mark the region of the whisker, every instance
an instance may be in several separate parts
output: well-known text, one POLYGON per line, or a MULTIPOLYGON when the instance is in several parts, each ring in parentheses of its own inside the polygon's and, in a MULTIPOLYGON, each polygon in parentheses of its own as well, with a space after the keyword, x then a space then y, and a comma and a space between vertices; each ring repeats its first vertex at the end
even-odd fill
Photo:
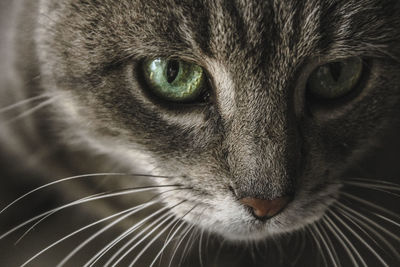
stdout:
POLYGON ((364 188, 367 189, 374 190, 382 192, 393 195, 397 197, 400 197, 400 194, 397 194, 389 191, 389 190, 393 190, 396 191, 396 190, 400 191, 400 188, 395 188, 388 186, 386 186, 371 184, 359 182, 342 182, 346 185, 364 188))
POLYGON ((208 254, 209 256, 208 250, 209 252, 209 245, 211 233, 208 231, 206 231, 206 235, 205 250, 205 256, 207 260, 209 259, 208 254))
POLYGON ((160 263, 162 259, 161 256, 165 250, 166 248, 171 242, 175 237, 179 231, 184 225, 185 227, 185 222, 181 220, 176 220, 175 226, 177 223, 181 223, 179 225, 171 235, 169 239, 166 239, 166 241, 163 246, 150 265, 150 267, 154 266, 154 265, 159 257, 160 259, 160 263))
MULTIPOLYGON (((120 242, 128 236, 138 228, 145 222, 156 215, 160 213, 160 211, 157 211, 157 212, 150 216, 145 218, 140 222, 128 229, 118 237, 113 240, 110 245, 98 253, 99 257, 94 263, 113 247, 118 243, 120 242)), ((133 238, 124 245, 115 253, 113 255, 105 264, 104 266, 109 266, 118 256, 138 238, 145 233, 145 232, 156 224, 168 214, 169 213, 166 213, 146 227, 139 233, 133 238)), ((160 193, 159 195, 169 192, 174 190, 171 190, 160 193)), ((181 188, 178 190, 182 190, 189 189, 191 188, 181 188)), ((161 210, 169 209, 170 208, 166 207, 161 210)), ((178 205, 171 207, 171 209, 176 207, 178 205)), ((97 256, 93 257, 94 258, 97 256)))
MULTIPOLYGON (((165 245, 170 238, 173 233, 173 232, 177 226, 181 221, 182 219, 182 217, 180 221, 179 219, 173 226, 169 232, 166 238, 165 237, 164 245, 165 247, 165 245)), ((160 261, 162 257, 162 256, 161 254, 160 261)))
POLYGON ((170 261, 168 267, 171 267, 172 265, 173 260, 176 255, 177 252, 180 246, 186 237, 191 231, 195 226, 193 225, 188 225, 183 232, 180 237, 181 240, 178 243, 175 247, 174 252, 172 254, 172 258, 171 256, 170 261))
MULTIPOLYGON (((140 227, 147 221, 154 217, 163 211, 168 209, 168 207, 165 207, 143 219, 139 222, 134 225, 121 234, 102 249, 85 264, 85 266, 92 266, 99 260, 110 250, 129 235, 140 227)), ((163 194, 178 190, 183 190, 190 189, 192 188, 176 188, 178 189, 173 189, 161 192, 151 199, 159 198, 163 194)), ((118 251, 106 264, 106 266, 113 261, 118 254, 118 251)), ((151 226, 157 223, 160 219, 161 218, 159 218, 147 227, 146 229, 151 228, 151 226)), ((142 231, 142 232, 138 234, 135 238, 136 238, 141 235, 141 233, 145 232, 145 230, 142 231)), ((125 246, 120 250, 123 250, 127 247, 125 246)), ((162 198, 158 200, 161 200, 165 198, 162 198)))
MULTIPOLYGON (((128 247, 148 230, 150 229, 168 216, 171 215, 167 212, 155 220, 150 224, 147 226, 124 245, 115 253, 109 259, 104 265, 105 267, 111 265, 114 260, 128 247)), ((123 237, 121 234, 121 240, 117 241, 119 242, 125 238, 134 231, 138 229, 138 228, 143 225, 139 225, 139 223, 138 223, 126 231, 126 235, 124 232, 123 237)), ((164 208, 157 212, 155 213, 158 214, 165 211, 166 210, 168 210, 168 207, 164 207, 164 208)))
MULTIPOLYGON (((156 240, 167 230, 168 230, 171 225, 175 223, 178 219, 174 219, 175 215, 173 214, 169 214, 169 216, 165 219, 155 228, 142 239, 143 241, 153 234, 159 228, 167 222, 172 219, 172 221, 165 226, 163 230, 162 230, 146 244, 142 250, 140 251, 129 265, 130 266, 134 266, 135 264, 139 259, 147 250, 151 245, 153 245, 156 240)), ((129 248, 129 252, 128 254, 124 254, 122 258, 126 258, 124 257, 129 254, 131 250, 129 248)), ((132 247, 137 247, 136 244, 132 247)), ((116 267, 116 264, 112 265, 116 267)))
POLYGON ((12 202, 0 211, 0 215, 3 213, 18 202, 30 195, 40 190, 50 187, 50 186, 69 181, 85 178, 111 176, 129 176, 144 177, 165 178, 170 178, 172 177, 164 176, 156 176, 143 174, 139 174, 117 173, 96 173, 94 174, 88 174, 73 176, 57 180, 41 186, 34 189, 23 195, 12 202))
MULTIPOLYGON (((117 244, 120 242, 143 225, 143 224, 159 214, 170 208, 166 207, 165 207, 152 214, 143 219, 131 227, 121 234, 102 249, 86 263, 84 267, 91 266, 92 266, 99 260, 111 249, 117 244)), ((151 226, 157 223, 164 217, 160 217, 147 227, 147 228, 151 228, 151 226)), ((115 258, 111 258, 105 265, 106 266, 112 262, 115 258)), ((169 190, 158 194, 157 198, 158 197, 164 193, 173 191, 174 190, 169 190)), ((134 238, 136 238, 140 235, 138 235, 134 238)), ((163 216, 168 214, 167 213, 163 215, 163 216)))
MULTIPOLYGON (((152 246, 161 235, 167 230, 168 230, 171 225, 175 223, 178 219, 174 219, 169 223, 168 223, 166 227, 162 230, 153 238, 149 241, 146 245, 136 256, 129 266, 130 267, 134 266, 135 264, 147 250, 150 246, 152 246)), ((172 214, 166 218, 159 226, 161 226, 176 215, 172 214)), ((154 231, 160 227, 153 229, 152 234, 154 231)))
POLYGON ((88 229, 101 223, 119 216, 122 215, 124 216, 131 215, 131 212, 133 212, 139 209, 147 207, 157 203, 157 201, 153 201, 153 202, 146 203, 120 212, 107 217, 92 223, 73 232, 53 243, 36 254, 23 264, 21 267, 24 267, 44 253, 57 245, 70 238, 88 229))
POLYGON ((338 203, 337 204, 337 205, 341 205, 336 207, 341 213, 349 221, 363 232, 375 243, 380 247, 380 244, 373 238, 369 235, 369 233, 364 230, 361 226, 365 227, 366 229, 372 233, 383 243, 384 243, 389 250, 398 258, 400 258, 400 256, 396 249, 378 232, 367 224, 365 223, 361 220, 356 217, 356 216, 352 215, 342 208, 340 206, 344 204, 338 203), (358 223, 356 225, 355 221, 356 222, 358 223))
POLYGON ((65 257, 57 266, 57 267, 61 267, 63 266, 75 255, 84 247, 89 243, 109 229, 113 227, 115 225, 136 213, 147 208, 156 203, 160 201, 156 200, 155 201, 151 201, 149 205, 143 204, 137 209, 125 215, 111 223, 106 226, 98 231, 89 238, 87 239, 78 246, 65 257))
POLYGON ((196 232, 195 229, 197 228, 193 228, 193 230, 191 234, 189 236, 185 245, 184 249, 183 249, 179 264, 177 265, 180 266, 181 266, 183 262, 188 249, 189 249, 189 244, 190 244, 192 240, 193 242, 193 237, 196 232))
MULTIPOLYGON (((182 255, 179 265, 180 267, 182 263, 183 263, 186 258, 189 251, 191 251, 197 235, 198 237, 199 235, 199 231, 197 228, 189 237, 187 244, 186 244, 184 249, 182 255)), ((207 209, 208 208, 204 208, 200 214, 199 213, 198 217, 201 217, 207 209)), ((222 249, 222 246, 221 247, 222 249)))
POLYGON ((200 266, 203 267, 204 265, 203 266, 202 253, 202 242, 204 231, 204 229, 201 229, 201 232, 199 240, 199 246, 198 244, 199 250, 199 254, 200 266))
POLYGON ((349 212, 357 216, 361 219, 363 219, 359 221, 363 221, 368 223, 374 227, 380 230, 384 233, 385 233, 392 238, 400 242, 400 238, 395 235, 389 231, 372 220, 353 209, 343 204, 344 203, 337 202, 337 206, 338 205, 349 212))
POLYGON ((400 224, 391 219, 386 217, 386 216, 381 215, 374 212, 370 212, 374 215, 382 219, 383 220, 384 220, 398 227, 400 227, 400 224))
POLYGON ((324 264, 324 266, 328 266, 326 257, 318 238, 316 234, 313 230, 314 229, 315 231, 315 225, 311 225, 310 228, 307 228, 309 232, 314 240, 318 248, 318 250, 320 254, 322 257, 324 264))
POLYGON ((331 261, 335 267, 337 267, 337 264, 334 257, 332 252, 327 242, 319 229, 318 224, 315 224, 315 229, 317 232, 317 233, 320 237, 320 238, 324 245, 326 250, 327 251, 331 261))
POLYGON ((367 231, 370 231, 379 237, 380 236, 383 238, 381 235, 366 224, 359 223, 367 229, 366 230, 359 225, 360 224, 355 223, 354 222, 354 221, 359 222, 359 220, 353 215, 347 212, 343 209, 337 206, 335 206, 339 213, 350 222, 365 235, 379 247, 382 249, 381 244, 378 243, 367 231))
POLYGON ((54 97, 41 103, 25 111, 12 119, 5 121, 1 124, 5 125, 10 124, 21 119, 25 118, 29 116, 43 108, 51 104, 55 101, 57 97, 54 97))
POLYGON ((324 223, 326 224, 326 222, 324 222, 324 219, 322 219, 321 227, 321 231, 324 237, 325 236, 327 243, 331 250, 334 257, 334 261, 333 262, 335 266, 341 266, 340 260, 336 252, 336 250, 327 232, 323 226, 322 223, 324 223))
POLYGON ((387 213, 387 214, 392 216, 397 219, 400 220, 400 217, 396 214, 382 207, 371 202, 358 197, 352 195, 344 192, 341 192, 342 195, 346 197, 357 201, 366 205, 374 208, 383 212, 387 213))
MULTIPOLYGON (((329 212, 346 228, 361 242, 362 242, 367 249, 374 254, 377 258, 384 266, 388 266, 388 265, 376 251, 358 234, 344 221, 338 216, 333 212, 329 212)), ((367 265, 363 260, 364 265, 367 266, 367 265)))
POLYGON ((300 239, 300 241, 298 241, 300 244, 300 248, 297 250, 298 252, 294 259, 292 260, 291 265, 292 266, 296 266, 297 263, 300 259, 303 254, 303 253, 305 249, 305 244, 306 246, 305 240, 307 239, 306 230, 307 229, 301 229, 298 233, 298 239, 300 239))
MULTIPOLYGON (((46 215, 40 219, 35 223, 26 231, 24 233, 15 243, 15 245, 19 244, 27 235, 41 223, 45 220, 59 211, 69 207, 62 207, 61 205, 60 209, 55 210, 52 212, 46 215)), ((75 203, 74 204, 80 203, 81 204, 85 203, 85 200, 88 200, 100 195, 102 194, 100 193, 101 194, 97 194, 87 197, 85 197, 79 200, 75 201, 69 204, 75 203)), ((25 226, 24 224, 23 226, 25 226)), ((1 237, 0 239, 1 241, 1 237)))
MULTIPOLYGON (((92 266, 99 260, 111 249, 117 244, 130 234, 139 228, 146 222, 150 220, 152 218, 167 210, 169 208, 165 207, 148 216, 128 229, 109 244, 101 250, 87 262, 84 266, 85 267, 92 266)), ((158 223, 164 217, 169 214, 167 213, 162 216, 164 216, 156 220, 154 224, 158 223)))
POLYGON ((157 260, 157 258, 160 258, 160 264, 162 260, 162 255, 168 245, 173 239, 181 228, 185 225, 185 222, 183 221, 184 217, 185 217, 197 207, 199 205, 195 205, 178 220, 173 227, 172 227, 170 232, 165 240, 163 247, 157 255, 154 260, 150 266, 153 266, 157 260), (172 235, 171 233, 174 229, 180 222, 182 222, 172 235), (171 238, 170 236, 171 235, 171 238))
MULTIPOLYGON (((346 236, 327 215, 325 216, 326 220, 326 224, 329 225, 329 228, 336 238, 341 244, 347 253, 354 266, 359 266, 352 252, 353 250, 358 256, 359 254, 358 252, 353 245, 346 236), (347 247, 349 246, 352 250, 352 251, 347 247)), ((359 258, 364 264, 364 260, 360 257, 359 258)))
MULTIPOLYGON (((249 247, 250 246, 249 252, 250 250, 251 259, 255 262, 257 258, 255 252, 256 249, 255 248, 256 246, 254 242, 250 241, 251 242, 248 242, 249 247)), ((280 250, 281 248, 280 247, 281 243, 280 242, 278 246, 278 243, 276 245, 278 248, 279 252, 281 252, 280 250)), ((280 261, 280 265, 283 265, 283 259, 281 256, 280 261)), ((276 241, 278 241, 278 239, 273 240, 276 241)), ((281 253, 279 254, 282 255, 281 253)))
MULTIPOLYGON (((219 261, 223 248, 225 245, 227 241, 225 240, 227 239, 223 239, 221 243, 220 241, 220 245, 217 252, 216 253, 215 259, 214 262, 215 264, 219 261)), ((247 242, 246 245, 253 244, 248 242, 247 242)), ((245 248, 248 249, 248 248, 249 247, 245 248)), ((249 251, 252 252, 252 250, 249 251)))
POLYGON ((68 204, 63 205, 54 209, 47 211, 28 220, 18 225, 0 236, 0 240, 11 234, 21 228, 45 216, 53 214, 61 210, 71 207, 94 201, 98 200, 103 199, 125 195, 142 192, 150 191, 161 188, 174 187, 178 187, 181 185, 163 185, 161 186, 154 186, 144 187, 129 189, 120 190, 115 193, 111 192, 112 193, 101 193, 97 194, 74 201, 68 204))
POLYGON ((27 104, 37 100, 50 97, 49 94, 43 94, 37 96, 22 100, 15 103, 2 108, 0 108, 0 113, 4 113, 27 104))
POLYGON ((348 180, 343 182, 348 182, 350 181, 354 182, 370 184, 378 186, 383 186, 387 187, 384 189, 394 190, 392 189, 400 188, 400 184, 390 182, 386 181, 371 179, 356 178, 352 178, 350 179, 346 179, 348 180))
MULTIPOLYGON (((169 216, 149 232, 141 239, 127 250, 112 266, 113 267, 117 266, 127 255, 143 242, 159 228, 167 221, 171 218, 173 218, 175 214, 172 214, 169 216)), ((139 236, 143 234, 149 229, 153 226, 151 225, 142 230, 139 235, 136 236, 132 239, 119 250, 117 251, 116 255, 119 255, 123 250, 134 242, 139 236)), ((180 202, 176 204, 171 208, 169 209, 172 209, 180 205, 185 202, 186 202, 186 200, 180 202)), ((111 262, 111 259, 108 261, 111 262)), ((108 266, 107 264, 104 266, 108 266)), ((165 214, 168 215, 168 213, 165 214)))

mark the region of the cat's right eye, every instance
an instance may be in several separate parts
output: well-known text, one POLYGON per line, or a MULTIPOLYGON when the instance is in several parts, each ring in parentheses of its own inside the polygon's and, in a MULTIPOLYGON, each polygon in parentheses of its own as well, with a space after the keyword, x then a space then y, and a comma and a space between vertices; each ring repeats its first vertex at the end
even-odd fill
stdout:
POLYGON ((318 67, 310 76, 308 80, 307 87, 308 93, 312 96, 318 99, 328 100, 332 100, 346 95, 353 91, 357 86, 361 78, 363 70, 363 63, 361 59, 357 57, 353 57, 340 61, 332 62, 318 67))
POLYGON ((143 61, 143 74, 149 89, 156 95, 166 101, 182 103, 183 102, 191 102, 198 99, 203 91, 205 82, 205 71, 197 64, 177 59, 158 58, 154 59, 143 61))

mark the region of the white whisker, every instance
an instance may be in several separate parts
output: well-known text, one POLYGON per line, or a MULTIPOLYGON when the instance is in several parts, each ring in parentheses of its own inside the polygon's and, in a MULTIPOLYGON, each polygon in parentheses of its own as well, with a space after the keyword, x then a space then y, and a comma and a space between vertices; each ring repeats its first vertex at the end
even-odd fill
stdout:
POLYGON ((325 216, 326 220, 326 224, 329 225, 329 228, 335 236, 337 240, 341 243, 342 247, 344 248, 351 260, 354 266, 359 266, 352 252, 353 250, 359 258, 363 263, 365 266, 365 263, 362 257, 361 257, 356 249, 346 236, 336 225, 328 216, 325 216), (352 250, 352 251, 347 247, 349 246, 352 250))
POLYGON ((206 254, 205 252, 206 256, 206 260, 208 258, 207 255, 208 255, 209 247, 210 237, 211 233, 207 231, 206 234, 207 235, 205 244, 205 248, 206 254))
MULTIPOLYGON (((156 241, 165 231, 169 229, 169 227, 173 225, 178 219, 174 219, 164 227, 164 229, 159 232, 154 238, 149 241, 146 245, 136 256, 129 266, 129 267, 133 267, 135 264, 148 249, 149 247, 153 245, 156 241)), ((168 217, 158 226, 161 226, 176 215, 172 214, 168 217)), ((153 229, 156 230, 157 228, 153 229)))
MULTIPOLYGON (((21 267, 25 266, 44 253, 57 245, 70 238, 88 229, 101 223, 127 213, 129 213, 139 208, 141 206, 137 206, 112 215, 97 221, 79 229, 71 233, 55 242, 39 252, 32 257, 21 266, 21 267)), ((147 203, 145 204, 141 204, 144 205, 150 205, 155 203, 147 203)))
MULTIPOLYGON (((91 199, 91 197, 95 197, 100 195, 102 194, 97 194, 90 197, 86 197, 75 201, 65 205, 59 207, 48 211, 38 215, 18 225, 10 230, 6 232, 2 235, 0 236, 0 240, 3 239, 14 232, 29 224, 50 214, 52 214, 57 211, 66 208, 70 207, 84 203, 86 199, 91 199)), ((29 230, 22 235, 16 243, 20 242, 21 238, 27 235, 29 231, 30 231, 32 227, 29 230)))
MULTIPOLYGON (((71 207, 98 200, 125 195, 142 192, 151 191, 157 189, 161 187, 173 187, 178 185, 172 185, 170 186, 156 186, 139 188, 122 190, 121 192, 113 193, 101 193, 93 195, 89 197, 85 197, 83 198, 61 206, 43 213, 32 218, 22 223, 8 231, 0 236, 0 240, 11 234, 17 230, 21 228, 30 223, 47 216, 64 209, 71 207)), ((26 235, 27 233, 23 234, 26 235)))
MULTIPOLYGON (((102 249, 85 264, 84 267, 92 266, 99 260, 110 250, 117 244, 139 228, 145 223, 154 217, 167 210, 168 210, 168 207, 165 207, 152 214, 151 214, 134 225, 121 234, 107 245, 107 246, 102 249)), ((169 214, 167 213, 166 213, 151 224, 151 226, 157 223, 163 218, 169 214)), ((108 261, 112 262, 114 258, 112 258, 108 261)), ((108 262, 104 265, 106 266, 110 263, 108 262)))
POLYGON ((400 191, 400 188, 395 188, 388 186, 377 185, 373 184, 358 182, 343 182, 344 184, 352 186, 359 187, 372 190, 378 191, 393 195, 397 197, 400 197, 400 195, 390 191, 391 190, 396 191, 400 191))
POLYGON ((384 228, 372 220, 365 216, 353 209, 341 203, 337 203, 339 206, 351 213, 357 216, 363 220, 365 222, 366 222, 380 230, 388 235, 399 242, 400 242, 400 238, 395 235, 384 228))
MULTIPOLYGON (((196 233, 197 235, 199 231, 200 230, 196 228, 189 237, 187 242, 182 253, 181 258, 179 264, 180 267, 182 263, 183 263, 186 257, 186 253, 189 253, 194 243, 196 233)), ((196 216, 200 217, 204 214, 203 213, 208 209, 206 208, 204 208, 200 214, 196 216)), ((222 249, 222 246, 221 247, 222 249)))
MULTIPOLYGON (((16 245, 21 242, 24 237, 25 237, 34 229, 41 223, 45 220, 59 211, 60 211, 69 207, 66 204, 65 207, 60 207, 58 210, 58 208, 52 212, 46 215, 40 219, 35 223, 26 231, 24 233, 15 243, 15 245, 16 245)), ((94 195, 80 199, 71 203, 69 204, 73 204, 72 203, 76 204, 78 203, 81 204, 85 203, 85 200, 89 200, 97 196, 101 195, 102 194, 98 194, 94 195)))
MULTIPOLYGON (((130 246, 139 238, 143 235, 150 229, 152 229, 153 226, 158 224, 159 222, 164 221, 166 217, 170 218, 171 214, 167 212, 161 216, 143 229, 125 244, 115 253, 113 255, 110 259, 106 262, 105 267, 111 265, 114 260, 119 257, 119 258, 115 264, 118 264, 122 259, 126 257, 129 253, 127 253, 120 257, 119 256, 124 250, 130 246)), ((134 249, 139 245, 146 239, 144 238, 134 245, 135 247, 131 249, 131 251, 134 249)), ((158 230, 159 226, 155 228, 158 230)), ((150 232, 153 233, 153 231, 150 232)))
POLYGON ((339 258, 336 252, 336 250, 327 232, 323 226, 322 224, 325 223, 326 225, 326 223, 323 218, 321 226, 321 231, 322 233, 325 237, 328 243, 329 247, 330 247, 334 257, 336 266, 341 266, 341 263, 339 258))
POLYGON ((178 265, 179 266, 181 266, 183 262, 188 249, 189 249, 189 244, 190 244, 192 240, 193 242, 193 237, 196 232, 196 228, 193 228, 193 230, 191 234, 189 236, 186 243, 181 255, 180 261, 178 265))
POLYGON ((0 113, 4 113, 14 109, 20 107, 24 105, 32 102, 38 100, 50 97, 50 95, 48 94, 44 94, 37 96, 22 100, 15 103, 2 108, 0 108, 0 113))
POLYGON ((319 241, 318 237, 314 231, 313 232, 313 228, 315 230, 316 229, 315 225, 311 225, 309 229, 308 227, 309 232, 314 240, 318 248, 318 251, 322 257, 324 264, 324 266, 328 266, 326 257, 321 245, 321 243, 319 241))
POLYGON ((400 224, 396 222, 395 221, 390 219, 385 216, 378 214, 374 212, 371 212, 371 213, 380 218, 383 220, 384 220, 398 227, 400 227, 400 224))
MULTIPOLYGON (((323 243, 327 251, 331 261, 335 267, 337 267, 338 266, 335 260, 335 258, 332 252, 332 248, 328 245, 328 243, 325 239, 323 234, 321 233, 319 229, 318 224, 315 224, 315 230, 316 230, 318 235, 320 236, 321 240, 323 243)), ((321 227, 322 229, 322 226, 321 227)))
POLYGON ((340 207, 344 204, 340 203, 336 203, 340 206, 336 207, 342 214, 345 217, 354 225, 362 231, 375 243, 380 247, 380 244, 362 228, 360 227, 362 226, 376 236, 381 242, 385 244, 387 248, 389 248, 396 257, 400 258, 400 256, 398 252, 381 234, 367 224, 362 220, 359 219, 355 216, 351 214, 344 209, 340 207), (355 223, 353 222, 357 222, 357 224, 355 223))
MULTIPOLYGON (((97 173, 93 174, 89 174, 74 176, 69 177, 57 180, 41 186, 34 189, 23 195, 12 202, 0 211, 0 215, 3 213, 18 202, 30 195, 40 190, 50 187, 50 186, 65 182, 74 180, 78 179, 95 177, 114 176, 127 176, 148 177, 153 177, 152 175, 135 174, 119 173, 97 173)), ((167 178, 169 177, 161 176, 154 176, 154 177, 159 178, 167 178)))
POLYGON ((199 256, 200 266, 203 267, 202 252, 202 242, 204 231, 204 229, 201 229, 201 232, 199 240, 199 246, 198 244, 199 250, 199 256))
MULTIPOLYGON (((167 212, 154 221, 143 229, 130 240, 120 248, 117 252, 113 254, 113 256, 109 258, 109 260, 103 265, 106 267, 112 264, 113 261, 128 247, 135 241, 144 234, 155 225, 157 225, 157 224, 168 216, 170 216, 171 215, 167 212)), ((134 231, 129 231, 129 234, 125 235, 127 236, 134 231)), ((167 207, 164 209, 168 209, 167 207)))
MULTIPOLYGON (((377 258, 384 266, 388 266, 388 265, 376 251, 358 234, 344 221, 338 216, 333 212, 330 212, 339 222, 353 234, 359 241, 363 243, 368 250, 374 254, 377 258)), ((367 265, 363 260, 364 265, 367 266, 367 265)))
POLYGON ((392 216, 397 219, 400 220, 400 217, 396 214, 382 207, 371 202, 358 197, 352 195, 344 192, 341 192, 342 195, 346 197, 357 201, 371 207, 383 212, 387 213, 387 214, 392 216))
MULTIPOLYGON (((132 246, 121 256, 119 258, 112 266, 113 267, 117 266, 127 255, 143 242, 159 228, 167 221, 175 215, 171 214, 159 224, 155 227, 142 238, 132 246)), ((156 223, 154 223, 154 222, 141 231, 140 233, 133 238, 126 244, 116 252, 114 256, 107 262, 105 266, 108 266, 118 255, 122 253, 122 251, 133 243, 136 239, 142 235, 149 229, 153 227, 159 220, 158 219, 156 223)), ((186 201, 181 201, 172 207, 171 209, 176 207, 180 205, 186 201)), ((167 212, 164 217, 163 215, 162 218, 163 218, 169 214, 167 212)))
MULTIPOLYGON (((216 262, 218 262, 224 246, 226 242, 226 241, 224 238, 220 244, 219 248, 216 254, 215 261, 216 262)), ((253 243, 249 243, 248 241, 247 245, 251 244, 253 243)), ((251 250, 250 251, 251 253, 251 250)))
POLYGON ((181 240, 179 241, 175 247, 174 252, 173 252, 171 257, 170 260, 168 267, 171 267, 172 265, 173 260, 176 255, 177 252, 180 246, 186 237, 195 226, 193 225, 188 225, 183 232, 180 237, 181 240))
POLYGON ((296 266, 297 263, 300 259, 304 251, 306 243, 305 242, 307 237, 306 233, 306 229, 303 229, 298 232, 298 233, 300 241, 299 241, 300 243, 297 255, 295 257, 291 262, 291 266, 296 266))
POLYGON ((167 247, 171 242, 177 234, 181 228, 185 225, 185 222, 180 219, 175 222, 177 223, 181 222, 180 223, 179 225, 173 233, 172 233, 170 238, 166 239, 166 241, 163 246, 150 265, 150 267, 154 266, 154 265, 159 257, 161 262, 161 257, 160 257, 167 247))
POLYGON ((43 108, 50 105, 51 104, 55 101, 57 97, 54 97, 41 103, 25 111, 19 115, 13 118, 2 123, 3 125, 10 124, 14 122, 27 117, 38 111, 43 108))
POLYGON ((178 229, 182 228, 183 225, 185 225, 185 223, 183 220, 187 215, 195 209, 198 205, 195 205, 187 212, 174 224, 166 238, 162 249, 161 249, 159 253, 154 260, 155 261, 151 264, 153 265, 157 259, 158 258, 160 258, 160 263, 162 260, 162 254, 168 245, 173 239, 173 237, 177 234, 178 230, 178 229), (182 222, 178 228, 175 232, 171 234, 171 233, 180 222, 182 222), (172 237, 169 236, 173 235, 172 236, 172 237))
POLYGON ((347 212, 343 209, 337 206, 335 207, 342 216, 347 219, 348 222, 350 222, 365 235, 379 247, 382 249, 381 245, 375 240, 367 230, 370 231, 378 237, 378 239, 380 235, 383 238, 380 234, 366 224, 359 222, 363 222, 360 220, 358 220, 358 218, 347 212), (361 227, 362 225, 364 228, 365 226, 365 229, 361 227), (354 223, 354 221, 356 222, 358 223, 354 223), (360 226, 359 224, 361 224, 361 226, 360 226))
POLYGON ((104 227, 98 231, 90 237, 84 241, 66 256, 57 266, 57 267, 61 267, 65 265, 70 259, 84 247, 91 242, 96 238, 111 228, 115 225, 138 212, 147 208, 159 202, 159 200, 155 200, 148 203, 142 204, 137 207, 137 209, 132 210, 132 211, 104 227))
POLYGON ((398 184, 380 180, 365 179, 357 178, 352 178, 354 179, 349 179, 345 181, 342 182, 347 183, 352 183, 366 185, 366 186, 370 185, 382 188, 383 189, 391 190, 395 190, 399 191, 400 189, 400 185, 398 184))

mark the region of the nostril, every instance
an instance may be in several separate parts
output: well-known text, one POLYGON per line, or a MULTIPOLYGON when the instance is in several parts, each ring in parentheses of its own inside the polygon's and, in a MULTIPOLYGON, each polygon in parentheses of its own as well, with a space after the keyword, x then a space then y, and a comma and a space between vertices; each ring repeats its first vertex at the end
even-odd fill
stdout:
POLYGON ((291 197, 287 196, 283 196, 285 197, 282 197, 271 200, 252 198, 244 198, 240 200, 241 203, 251 208, 253 211, 254 216, 261 219, 267 219, 275 216, 283 210, 288 204, 291 200, 291 197))

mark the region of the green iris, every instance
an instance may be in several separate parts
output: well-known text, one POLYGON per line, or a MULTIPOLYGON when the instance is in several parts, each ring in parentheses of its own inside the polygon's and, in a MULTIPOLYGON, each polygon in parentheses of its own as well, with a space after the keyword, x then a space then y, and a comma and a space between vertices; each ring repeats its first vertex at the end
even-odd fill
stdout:
POLYGON ((322 99, 334 99, 345 95, 351 92, 357 85, 362 75, 363 68, 362 59, 355 57, 341 61, 329 63, 318 67, 310 76, 308 82, 308 89, 311 94, 322 99))
POLYGON ((146 81, 151 90, 157 95, 167 101, 180 102, 187 102, 196 100, 202 92, 205 78, 205 74, 203 69, 199 65, 181 60, 160 58, 144 61, 143 68, 146 81))

